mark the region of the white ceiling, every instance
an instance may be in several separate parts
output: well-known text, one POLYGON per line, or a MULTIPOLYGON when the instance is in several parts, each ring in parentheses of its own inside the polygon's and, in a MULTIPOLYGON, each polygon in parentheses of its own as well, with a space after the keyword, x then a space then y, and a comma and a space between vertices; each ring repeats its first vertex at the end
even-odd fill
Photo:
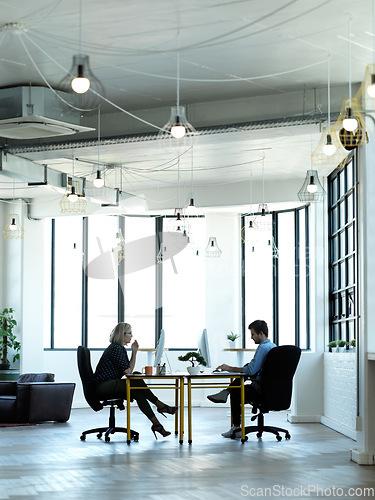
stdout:
MULTIPOLYGON (((349 82, 348 38, 351 32, 351 82, 361 82, 368 63, 372 63, 374 42, 373 1, 323 0, 236 0, 232 1, 202 0, 139 0, 135 1, 107 0, 82 0, 82 52, 90 56, 91 69, 103 85, 106 101, 101 102, 102 114, 116 110, 108 101, 130 112, 170 107, 176 104, 177 53, 180 61, 180 100, 183 105, 275 95, 327 87, 327 58, 330 53, 332 88, 349 82)), ((294 176, 303 178, 310 165, 310 155, 321 134, 317 125, 309 125, 299 131, 295 128, 232 132, 199 136, 178 146, 170 141, 150 141, 101 146, 100 160, 115 167, 108 170, 107 183, 131 193, 142 193, 145 189, 169 187, 177 184, 178 177, 187 186, 191 180, 191 166, 194 165, 194 182, 200 185, 224 184, 249 179, 249 171, 258 178, 263 168, 265 176, 275 178, 294 176)), ((13 2, 1 1, 0 64, 0 88, 33 84, 61 89, 61 81, 70 68, 73 54, 79 53, 80 18, 78 1, 17 0, 13 2)), ((72 157, 78 158, 74 173, 88 176, 95 168, 92 163, 98 160, 98 146, 22 154, 28 158, 62 171, 72 173, 72 157)), ((43 195, 43 189, 26 190, 26 185, 16 183, 17 195, 29 197, 43 195)), ((0 177, 0 197, 13 197, 9 178, 0 177)), ((220 126, 220 109, 216 121, 220 126)), ((103 127, 102 138, 107 135, 103 127)))

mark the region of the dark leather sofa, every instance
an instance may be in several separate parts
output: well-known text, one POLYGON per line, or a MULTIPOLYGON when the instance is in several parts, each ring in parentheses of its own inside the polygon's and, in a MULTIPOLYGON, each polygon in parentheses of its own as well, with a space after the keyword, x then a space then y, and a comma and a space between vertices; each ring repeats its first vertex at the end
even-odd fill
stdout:
POLYGON ((54 382, 55 374, 45 373, 37 374, 24 374, 19 377, 17 381, 0 381, 0 422, 5 423, 34 423, 48 421, 66 422, 70 416, 72 401, 75 387, 75 383, 64 383, 54 382))

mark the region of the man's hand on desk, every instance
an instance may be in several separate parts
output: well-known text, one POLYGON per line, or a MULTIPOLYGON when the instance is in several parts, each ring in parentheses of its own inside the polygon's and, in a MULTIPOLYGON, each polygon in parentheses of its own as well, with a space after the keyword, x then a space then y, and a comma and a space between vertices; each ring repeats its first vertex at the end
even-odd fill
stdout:
POLYGON ((235 367, 225 364, 223 364, 219 366, 213 371, 218 371, 218 372, 222 371, 239 373, 243 371, 242 367, 235 367))

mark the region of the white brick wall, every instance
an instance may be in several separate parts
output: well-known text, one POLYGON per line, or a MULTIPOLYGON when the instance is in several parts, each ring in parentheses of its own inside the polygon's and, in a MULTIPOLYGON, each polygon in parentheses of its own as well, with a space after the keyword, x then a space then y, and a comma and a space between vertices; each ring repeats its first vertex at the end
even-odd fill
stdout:
POLYGON ((330 353, 326 352, 324 355, 324 416, 334 422, 351 430, 355 431, 356 427, 357 399, 356 370, 356 355, 353 353, 330 353))

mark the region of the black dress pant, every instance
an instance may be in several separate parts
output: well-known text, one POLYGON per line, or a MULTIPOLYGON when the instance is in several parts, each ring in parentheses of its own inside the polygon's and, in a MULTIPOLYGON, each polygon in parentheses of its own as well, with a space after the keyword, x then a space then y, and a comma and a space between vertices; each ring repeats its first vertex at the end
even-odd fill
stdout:
MULTIPOLYGON (((231 412, 234 426, 241 426, 241 389, 240 387, 242 379, 238 378, 231 382, 231 383, 228 387, 230 394, 230 398, 231 412)), ((260 393, 254 388, 252 384, 248 384, 244 386, 245 394, 245 403, 256 403, 260 398, 260 393)))

